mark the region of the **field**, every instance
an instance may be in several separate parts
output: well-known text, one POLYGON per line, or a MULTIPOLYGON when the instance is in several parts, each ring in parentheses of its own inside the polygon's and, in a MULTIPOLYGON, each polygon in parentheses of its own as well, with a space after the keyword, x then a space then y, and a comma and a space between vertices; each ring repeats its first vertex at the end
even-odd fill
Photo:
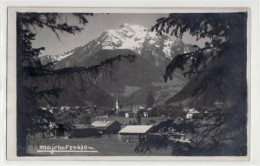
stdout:
POLYGON ((38 146, 30 146, 29 148, 29 152, 31 155, 48 156, 50 155, 55 156, 108 156, 170 156, 171 154, 171 150, 170 148, 164 149, 151 149, 151 152, 143 153, 136 153, 134 150, 138 142, 122 142, 118 141, 117 135, 113 135, 109 136, 105 135, 100 138, 79 138, 67 139, 63 138, 53 139, 41 139, 39 142, 38 146), (99 152, 92 153, 88 152, 55 152, 52 154, 49 152, 38 152, 36 151, 40 148, 38 147, 44 145, 54 146, 56 145, 63 146, 68 145, 72 146, 83 145, 94 148, 94 149, 99 152))
MULTIPOLYGON (((138 153, 134 151, 136 146, 139 142, 137 140, 133 142, 123 142, 118 140, 117 134, 113 135, 104 135, 99 138, 88 137, 84 138, 65 138, 61 137, 57 138, 47 138, 37 137, 37 145, 29 146, 28 150, 31 155, 35 155, 46 156, 50 155, 59 156, 64 156, 62 155, 69 156, 141 156, 159 156, 161 155, 166 156, 171 155, 171 148, 165 149, 151 149, 151 152, 143 153, 144 152, 138 153), (72 146, 76 146, 81 145, 93 148, 96 152, 74 152, 68 151, 64 152, 54 152, 52 155, 50 151, 46 152, 39 152, 39 146, 47 146, 54 147, 52 146, 65 146, 67 145, 72 146)), ((130 121, 133 122, 137 122, 136 118, 115 117, 101 118, 97 117, 91 120, 116 120, 123 124, 123 126, 128 125, 130 121)), ((143 117, 140 123, 144 125, 151 124, 155 125, 168 119, 167 117, 149 117, 145 118, 143 117)))

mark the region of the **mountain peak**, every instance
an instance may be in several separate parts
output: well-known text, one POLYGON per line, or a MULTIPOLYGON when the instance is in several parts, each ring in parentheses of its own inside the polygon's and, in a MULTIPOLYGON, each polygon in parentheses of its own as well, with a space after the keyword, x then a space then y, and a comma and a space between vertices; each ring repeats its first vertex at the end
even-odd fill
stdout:
POLYGON ((134 24, 124 23, 120 25, 119 28, 119 29, 123 28, 127 28, 138 29, 147 29, 149 28, 142 25, 136 24, 134 24))
POLYGON ((118 28, 106 30, 107 31, 103 32, 101 36, 97 39, 100 43, 103 49, 130 49, 136 52, 136 53, 140 53, 140 51, 142 48, 142 46, 146 38, 147 32, 148 34, 148 29, 141 25, 136 25, 132 24, 124 23, 118 28))
POLYGON ((44 63, 51 61, 53 56, 54 61, 60 61, 64 59, 71 60, 70 55, 74 56, 78 58, 82 57, 86 57, 94 55, 98 51, 105 50, 128 49, 148 60, 152 63, 156 65, 165 65, 165 61, 172 58, 176 54, 176 50, 178 50, 178 53, 184 51, 183 47, 186 45, 180 40, 174 41, 169 36, 165 35, 160 35, 155 32, 152 32, 150 28, 142 25, 134 24, 124 23, 119 26, 115 28, 106 30, 96 39, 91 41, 87 44, 83 46, 73 50, 63 55, 52 56, 46 57, 41 58, 42 63, 46 59, 44 63))
POLYGON ((109 29, 105 31, 104 30, 103 36, 104 34, 116 37, 121 37, 123 36, 130 37, 134 35, 137 36, 139 35, 145 37, 145 36, 148 32, 150 30, 146 27, 141 25, 135 24, 123 23, 125 24, 122 24, 118 27, 117 28, 109 29))

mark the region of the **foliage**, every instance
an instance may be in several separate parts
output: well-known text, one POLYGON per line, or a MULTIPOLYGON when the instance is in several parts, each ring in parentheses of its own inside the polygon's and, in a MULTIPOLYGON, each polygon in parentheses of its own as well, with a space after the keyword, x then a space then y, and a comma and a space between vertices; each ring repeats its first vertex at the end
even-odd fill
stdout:
POLYGON ((91 124, 92 121, 90 120, 92 119, 90 115, 84 115, 81 117, 81 121, 84 122, 81 124, 91 124))
POLYGON ((192 77, 194 85, 201 75, 201 80, 190 95, 194 97, 197 93, 210 95, 207 91, 212 87, 221 93, 227 95, 224 91, 228 90, 222 87, 231 87, 228 91, 234 97, 232 105, 222 110, 213 106, 209 114, 204 114, 201 109, 201 116, 193 119, 189 124, 186 120, 176 123, 163 123, 157 126, 157 133, 165 127, 174 129, 180 132, 184 132, 191 142, 189 143, 180 141, 169 141, 172 136, 176 140, 176 135, 169 135, 169 132, 162 133, 161 136, 154 136, 145 142, 138 145, 137 149, 144 151, 148 146, 151 148, 163 148, 170 145, 172 148, 172 155, 247 155, 247 149, 246 144, 247 140, 246 136, 247 108, 246 99, 247 93, 246 84, 246 68, 247 52, 246 27, 247 13, 189 13, 185 14, 181 13, 171 13, 168 17, 158 19, 156 24, 151 28, 160 34, 165 33, 169 33, 181 39, 184 33, 188 33, 197 38, 197 40, 204 38, 212 40, 206 43, 202 49, 194 44, 195 51, 177 55, 175 56, 167 67, 164 76, 165 82, 172 78, 173 72, 177 69, 183 70, 184 76, 192 77), (233 119, 234 114, 237 118, 233 119))
POLYGON ((155 100, 152 94, 153 93, 149 93, 146 99, 146 103, 147 107, 150 107, 154 104, 155 100))
POLYGON ((182 107, 177 106, 165 105, 159 105, 161 106, 157 106, 153 108, 153 109, 149 111, 149 116, 154 116, 154 117, 158 116, 162 116, 162 115, 171 117, 172 118, 181 117, 181 118, 185 117, 185 114, 182 108, 182 107))
MULTIPOLYGON (((81 27, 67 24, 66 22, 62 22, 61 16, 70 14, 52 13, 17 13, 17 88, 17 132, 17 145, 18 149, 17 154, 19 156, 27 155, 27 146, 26 139, 29 140, 28 135, 35 135, 40 132, 43 132, 54 119, 51 115, 47 116, 45 115, 46 111, 42 112, 38 115, 39 111, 37 111, 38 107, 37 102, 38 99, 45 99, 50 104, 54 104, 48 99, 52 96, 58 98, 59 94, 62 90, 61 88, 54 86, 58 82, 65 77, 75 76, 79 77, 81 81, 90 80, 94 80, 101 76, 108 78, 113 74, 112 70, 115 64, 123 60, 131 62, 135 60, 135 56, 131 55, 125 56, 119 55, 113 58, 104 61, 97 65, 88 67, 72 67, 55 70, 52 68, 55 63, 49 63, 43 66, 39 60, 39 56, 44 47, 36 48, 32 48, 32 42, 35 38, 37 33, 33 31, 37 28, 47 28, 53 31, 58 38, 61 33, 74 34, 79 33, 84 29, 81 27), (34 79, 40 78, 46 81, 46 83, 52 82, 53 86, 48 89, 44 89, 41 87, 33 85, 34 79), (39 123, 39 120, 34 120, 37 118, 41 119, 45 123, 39 123)), ((77 19, 82 26, 88 23, 87 17, 94 15, 91 13, 72 13, 70 15, 77 19)))
POLYGON ((183 34, 187 32, 196 37, 197 41, 202 38, 207 38, 211 39, 211 42, 207 42, 203 48, 199 48, 198 46, 194 45, 196 51, 178 55, 174 57, 170 64, 167 67, 164 78, 167 82, 168 78, 172 79, 172 73, 178 68, 184 70, 186 65, 190 64, 189 66, 189 70, 183 74, 189 76, 203 72, 205 72, 201 66, 206 66, 209 61, 219 57, 234 56, 230 55, 232 50, 241 50, 246 51, 245 46, 246 48, 244 37, 246 37, 246 26, 245 22, 246 18, 246 13, 190 13, 186 14, 180 13, 173 13, 168 16, 170 17, 162 18, 158 19, 156 24, 152 28, 152 30, 156 30, 159 34, 166 33, 170 33, 178 38, 182 38, 183 34), (241 36, 241 40, 237 40, 237 36, 241 36))
POLYGON ((142 115, 141 111, 138 111, 137 115, 136 116, 137 122, 139 126, 141 123, 142 118, 140 117, 142 117, 141 113, 142 115))
MULTIPOLYGON (((181 156, 198 156, 202 155, 211 156, 211 155, 216 156, 237 155, 241 156, 246 154, 246 144, 244 140, 245 135, 242 134, 244 129, 237 125, 237 123, 230 125, 226 124, 234 122, 230 119, 237 110, 237 108, 233 108, 227 112, 226 110, 217 109, 213 108, 208 108, 207 113, 199 115, 201 116, 196 118, 192 120, 182 120, 177 123, 172 120, 165 121, 155 126, 152 133, 148 135, 148 139, 144 142, 138 144, 136 148, 139 151, 145 153, 152 148, 157 148, 155 149, 164 148, 171 146, 172 148, 172 155, 181 156), (186 138, 188 141, 184 142, 186 138), (183 140, 181 139, 183 136, 183 140)), ((240 117, 240 122, 245 124, 246 120, 240 117)))

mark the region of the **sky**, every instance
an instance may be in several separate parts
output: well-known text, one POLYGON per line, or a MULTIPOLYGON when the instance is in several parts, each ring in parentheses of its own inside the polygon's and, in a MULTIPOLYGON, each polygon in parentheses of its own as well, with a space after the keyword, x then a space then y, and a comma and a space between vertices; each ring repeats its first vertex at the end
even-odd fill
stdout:
MULTIPOLYGON (((60 40, 50 29, 46 28, 35 28, 36 36, 36 40, 33 41, 33 48, 41 47, 45 47, 45 51, 42 51, 42 55, 57 55, 71 50, 77 47, 82 46, 86 44, 92 40, 100 36, 102 32, 108 29, 114 29, 125 23, 142 25, 147 27, 151 27, 155 24, 157 19, 163 17, 167 17, 169 14, 162 14, 158 13, 154 14, 141 14, 143 13, 135 14, 122 13, 102 14, 99 13, 92 16, 87 17, 89 23, 84 26, 78 24, 78 19, 69 14, 62 15, 59 21, 63 22, 67 22, 67 24, 72 25, 77 25, 84 28, 84 30, 74 35, 64 33, 59 35, 60 40)), ((206 39, 203 39, 198 42, 195 37, 191 37, 187 32, 183 37, 183 42, 187 44, 196 44, 200 46, 204 46, 206 39)), ((174 41, 176 37, 172 37, 174 41)))

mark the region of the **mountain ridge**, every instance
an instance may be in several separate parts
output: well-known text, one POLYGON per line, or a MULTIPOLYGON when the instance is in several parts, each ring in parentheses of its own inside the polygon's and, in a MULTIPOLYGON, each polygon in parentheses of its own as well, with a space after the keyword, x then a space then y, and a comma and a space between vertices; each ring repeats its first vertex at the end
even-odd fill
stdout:
MULTIPOLYGON (((61 55, 63 57, 55 56, 52 57, 57 58, 51 61, 55 62, 54 69, 57 69, 76 66, 79 67, 87 67, 98 64, 106 59, 114 57, 118 55, 125 55, 134 54, 138 58, 132 63, 124 62, 117 64, 113 70, 113 74, 116 76, 116 80, 106 79, 99 79, 94 82, 98 88, 98 94, 93 93, 91 94, 105 97, 109 100, 106 105, 111 107, 112 103, 111 96, 113 99, 113 94, 123 93, 130 94, 129 96, 125 96, 126 102, 135 102, 137 96, 144 103, 147 95, 150 91, 156 94, 156 98, 162 103, 163 101, 161 95, 165 96, 165 99, 171 97, 185 85, 187 81, 179 72, 175 73, 176 78, 172 84, 162 85, 164 82, 162 77, 166 67, 174 56, 187 52, 192 51, 191 45, 185 44, 181 39, 173 40, 168 36, 164 35, 160 35, 143 26, 124 24, 116 29, 105 30, 99 37, 83 46, 78 47, 61 55), (135 93, 133 90, 128 91, 130 86, 130 89, 137 89, 135 93), (99 92, 105 95, 99 94, 99 92)), ((85 100, 80 103, 80 98, 86 99, 88 97, 81 90, 71 89, 69 93, 62 93, 66 96, 62 95, 63 101, 69 96, 73 96, 78 98, 77 103, 78 104, 82 103, 84 106, 85 100)), ((101 97, 103 101, 107 100, 101 97)), ((99 102, 95 101, 96 105, 99 102)))
POLYGON ((56 66, 67 67, 74 66, 73 61, 75 55, 78 59, 84 56, 89 56, 93 55, 100 50, 105 49, 115 50, 116 49, 129 49, 133 51, 137 54, 141 55, 151 62, 158 66, 159 65, 165 65, 165 59, 170 59, 176 56, 176 51, 180 50, 184 50, 187 52, 192 49, 189 44, 184 44, 181 39, 173 40, 169 36, 165 35, 160 35, 155 32, 152 32, 149 27, 145 27, 141 25, 128 24, 126 23, 115 29, 110 29, 103 32, 100 36, 84 45, 76 48, 70 51, 57 55, 48 55, 40 56, 40 59, 43 64, 57 62, 55 64, 62 63, 66 65, 58 65, 56 66))

